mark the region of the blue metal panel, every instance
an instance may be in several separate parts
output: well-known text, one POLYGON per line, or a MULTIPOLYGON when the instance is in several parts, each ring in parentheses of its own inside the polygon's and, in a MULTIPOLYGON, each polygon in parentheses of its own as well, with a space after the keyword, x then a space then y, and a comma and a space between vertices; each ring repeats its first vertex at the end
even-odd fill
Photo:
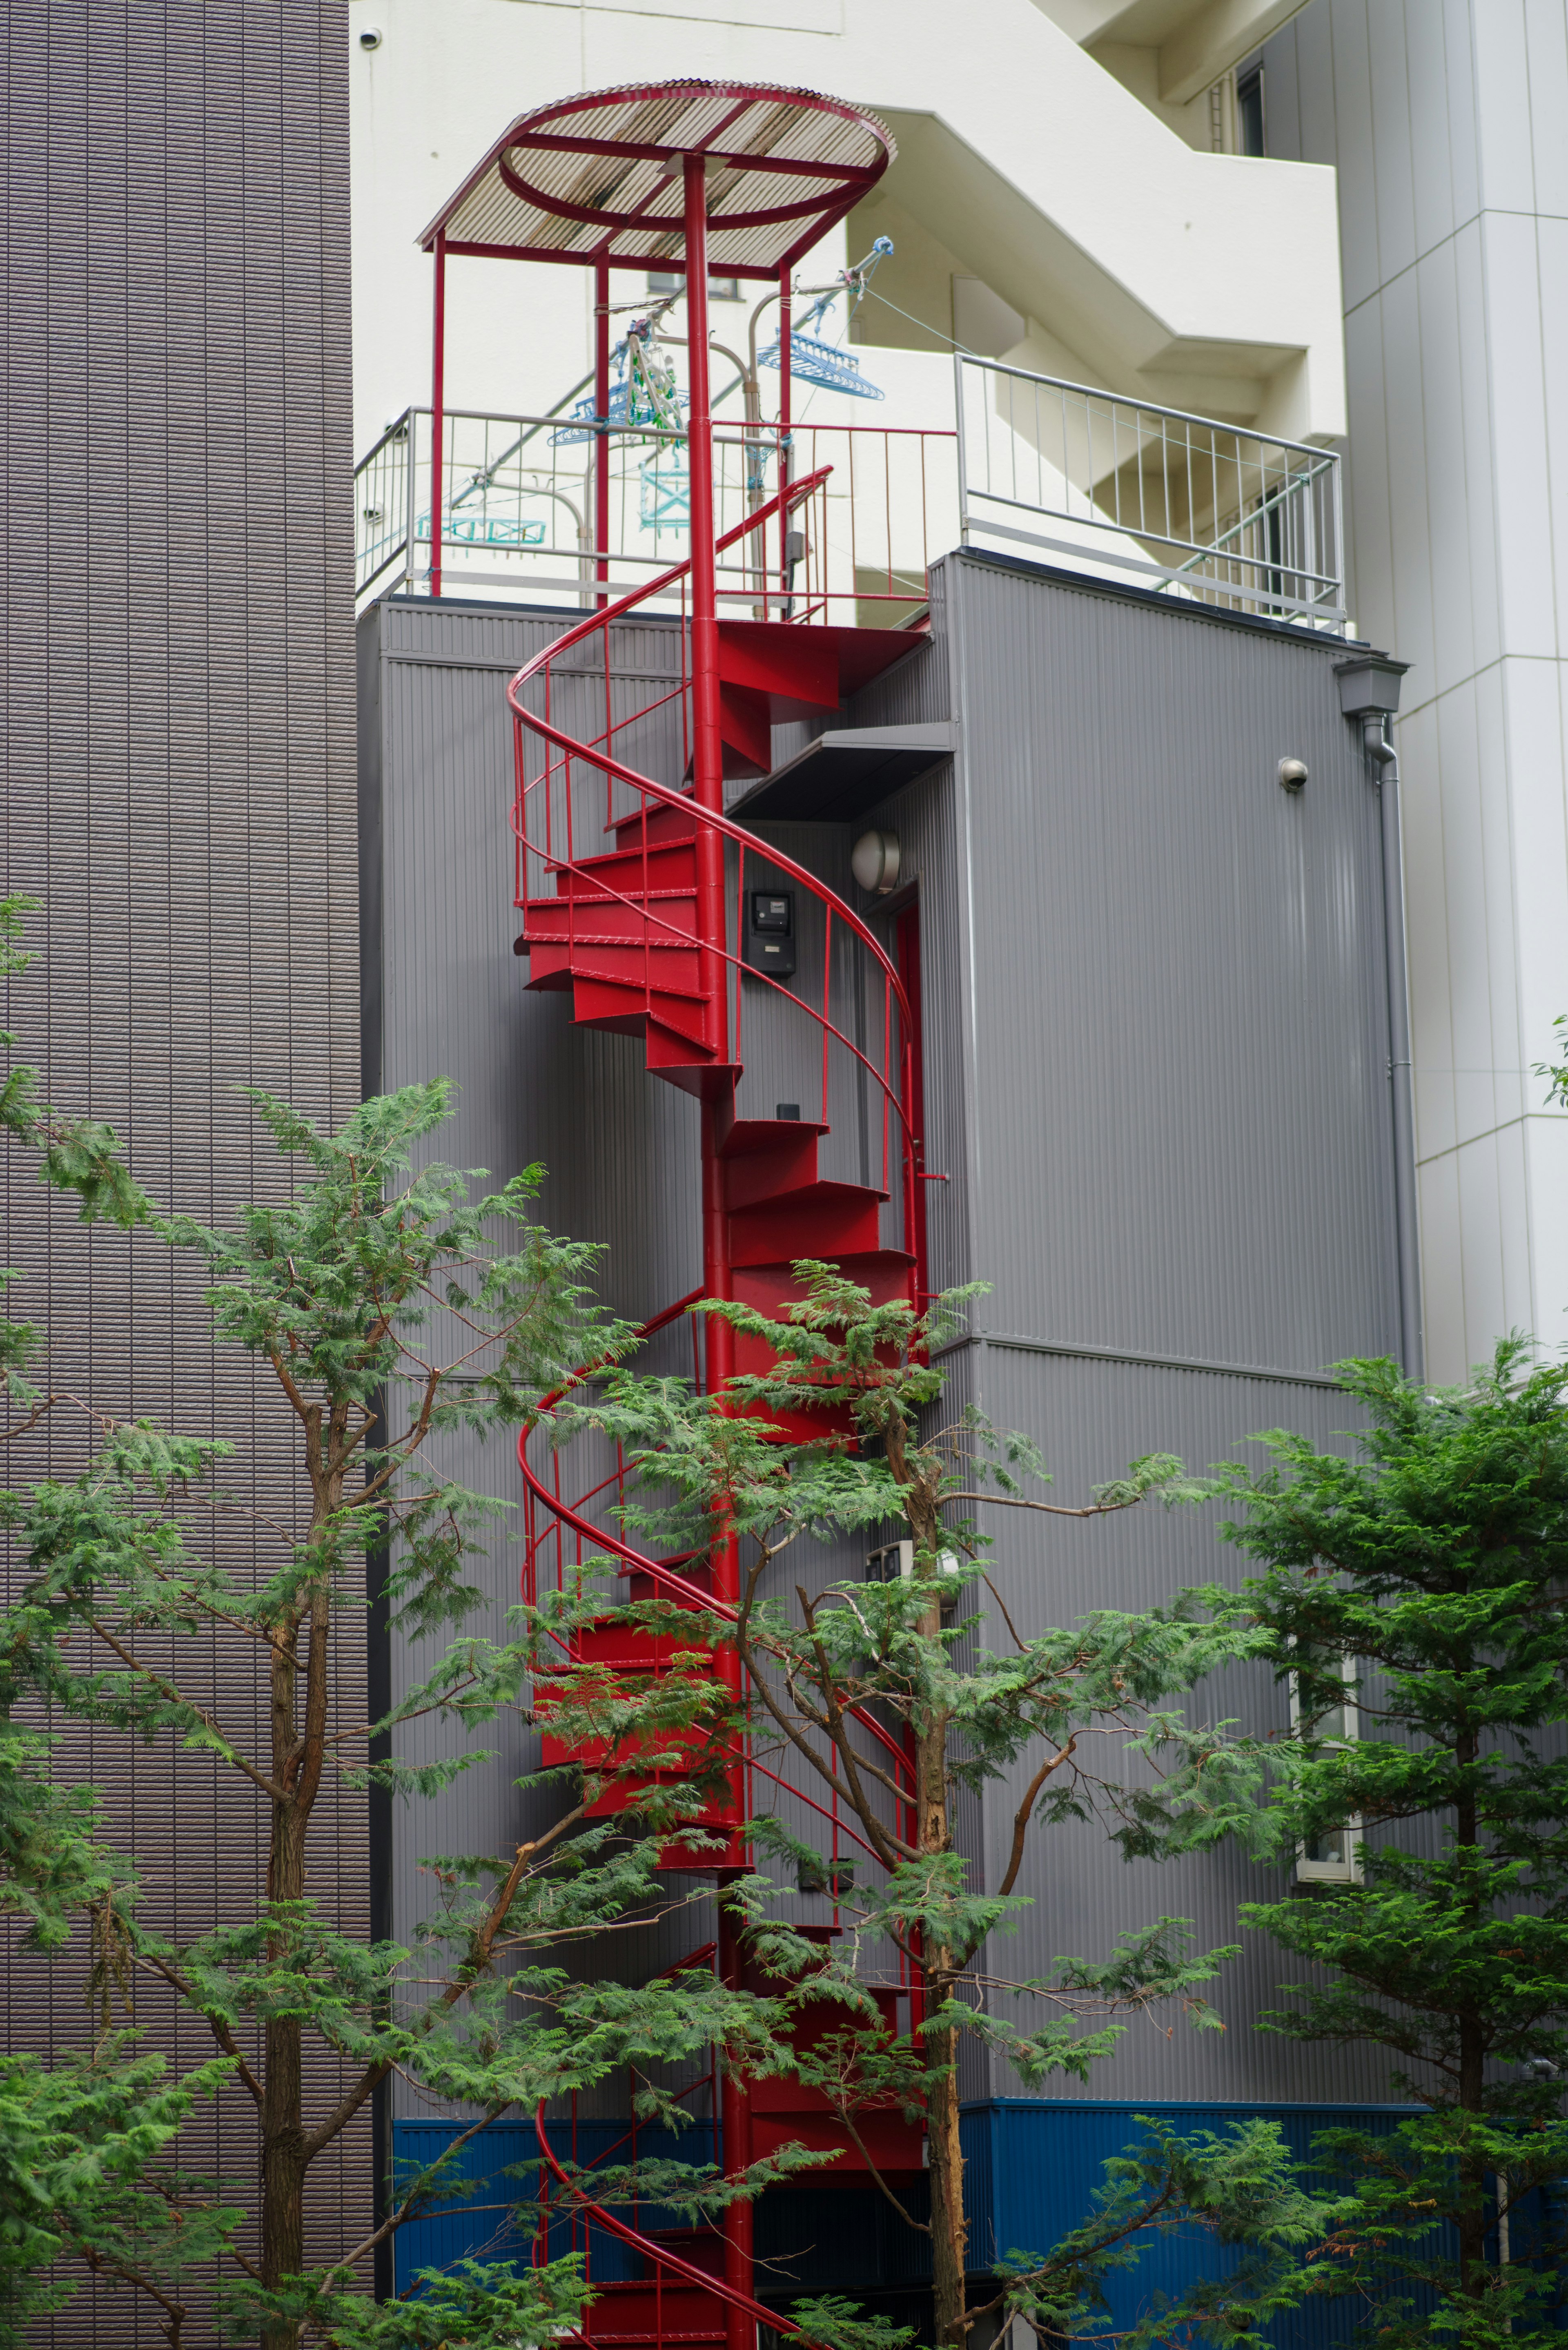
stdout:
MULTIPOLYGON (((965 2114, 967 2159, 972 2138, 986 2137, 984 2200, 977 2164, 972 2199, 965 2186, 972 2265, 981 2267, 1000 2254, 1044 2252, 1088 2216, 1106 2160, 1137 2147, 1147 2137, 1137 2122, 1140 2115, 1170 2126, 1188 2138, 1255 2118, 1275 2119, 1297 2160, 1307 2160, 1315 2134, 1337 2126, 1385 2130, 1416 2109, 1410 2106, 1156 2103, 1000 2099, 965 2114)), ((1169 2236, 1151 2230, 1134 2241, 1142 2255, 1136 2268, 1119 2273, 1108 2289, 1111 2327, 1122 2328, 1148 2314, 1161 2296, 1174 2297, 1199 2275, 1224 2275, 1235 2258, 1192 2229, 1169 2236)), ((1267 2333, 1279 2350, 1324 2350, 1350 2340, 1357 2314, 1346 2302, 1321 2302, 1273 2324, 1267 2333)))
MULTIPOLYGON (((1277 2120, 1293 2155, 1305 2162, 1317 2132, 1334 2127, 1391 2128, 1409 2106, 1172 2103, 1002 2099, 965 2107, 961 2116, 971 2273, 981 2274, 1001 2253, 1044 2253, 1088 2216, 1107 2160, 1142 2142, 1141 2115, 1194 2137, 1256 2117, 1277 2120)), ((929 2240, 900 2224, 880 2195, 846 2188, 835 2190, 777 2190, 762 2200, 755 2223, 760 2293, 785 2306, 797 2292, 885 2293, 924 2286, 931 2275, 929 2240)), ((422 2267, 441 2267, 465 2257, 526 2261, 528 2241, 512 2221, 512 2204, 535 2193, 539 2148, 531 2123, 489 2125, 462 2147, 452 2168, 466 2192, 443 2211, 405 2228, 398 2239, 397 2279, 401 2291, 422 2267)), ((1124 2328, 1203 2274, 1222 2275, 1232 2259, 1197 2230, 1172 2235, 1147 2232, 1137 2267, 1116 2276, 1110 2288, 1109 2325, 1124 2328)), ((606 2231, 556 2221, 546 2243, 548 2258, 583 2251, 589 2277, 606 2282, 641 2273, 638 2256, 606 2231)), ((1277 2350, 1330 2350, 1349 2340, 1355 2318, 1347 2304, 1320 2302, 1269 2330, 1277 2350)), ((625 2156, 625 2122, 597 2120, 549 2124, 552 2146, 586 2166, 625 2156)), ((393 2127, 399 2168, 430 2164, 458 2132, 458 2123, 399 2119, 393 2127)), ((703 2162, 711 2152, 708 2126, 701 2125, 679 2141, 663 2133, 639 2131, 644 2154, 703 2162)), ((644 2205, 635 2223, 649 2231, 683 2224, 676 2214, 644 2205)), ((908 2198, 912 2219, 929 2215, 923 2185, 908 2198)))
MULTIPOLYGON (((462 2147, 452 2165, 451 2182, 456 2191, 451 2202, 403 2228, 395 2239, 397 2290, 405 2291, 420 2270, 445 2267, 464 2258, 508 2261, 521 2266, 530 2259, 530 2214, 520 2230, 513 2215, 516 2203, 533 2204, 538 2193, 541 2158, 532 2121, 488 2124, 462 2147)), ((641 2274, 639 2257, 601 2227, 583 2227, 558 2216, 545 2231, 545 2256, 553 2261, 583 2252, 587 2275, 604 2283, 641 2274)), ((551 2146, 559 2158, 587 2167, 607 2160, 624 2161, 629 2153, 627 2121, 603 2120, 547 2123, 551 2146)), ((397 2118, 393 2124, 393 2159, 399 2179, 432 2164, 465 2126, 460 2122, 397 2118)), ((643 2127, 638 2131, 638 2151, 645 2158, 705 2164, 712 2156, 711 2125, 701 2122, 680 2136, 643 2127)), ((646 2231, 688 2225, 680 2214, 646 2203, 639 2208, 609 2207, 646 2231)))

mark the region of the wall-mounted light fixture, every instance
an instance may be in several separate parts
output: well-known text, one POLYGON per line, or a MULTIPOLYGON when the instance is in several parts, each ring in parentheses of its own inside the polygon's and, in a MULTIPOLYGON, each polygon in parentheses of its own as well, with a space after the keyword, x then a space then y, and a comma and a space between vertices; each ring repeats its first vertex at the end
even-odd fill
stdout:
POLYGON ((851 857, 852 872, 856 880, 864 890, 873 894, 888 894, 898 887, 900 868, 900 842, 895 832, 868 829, 855 842, 851 857))

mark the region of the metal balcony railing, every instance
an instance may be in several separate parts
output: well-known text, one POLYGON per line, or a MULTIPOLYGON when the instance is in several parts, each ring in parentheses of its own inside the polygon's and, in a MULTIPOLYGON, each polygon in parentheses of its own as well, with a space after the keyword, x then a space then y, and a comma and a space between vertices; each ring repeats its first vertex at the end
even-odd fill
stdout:
MULTIPOLYGON (((823 477, 808 506, 792 506, 788 528, 747 538, 718 564, 721 609, 762 618, 899 623, 924 606, 931 556, 958 543, 955 432, 800 423, 781 446, 776 424, 722 421, 714 432, 716 533, 722 537, 775 496, 783 483, 823 477)), ((609 426, 610 516, 607 546, 594 547, 592 461, 600 432, 575 417, 524 417, 447 411, 442 419, 441 535, 442 594, 494 594, 592 608, 601 557, 613 599, 680 564, 690 554, 690 504, 684 438, 644 424, 609 426)), ((356 470, 356 594, 362 599, 395 586, 409 593, 427 592, 432 566, 432 411, 412 408, 394 422, 356 470)), ((679 603, 679 587, 656 591, 679 603)))
POLYGON ((955 360, 961 533, 965 545, 998 541, 1019 551, 1033 550, 1102 577, 1337 635, 1345 629, 1340 460, 1331 452, 961 354, 955 360))
MULTIPOLYGON (((722 608, 763 617, 894 623, 911 618, 926 600, 930 561, 954 546, 1012 549, 1096 577, 1337 635, 1345 626, 1340 467, 1334 452, 960 354, 953 368, 956 423, 901 429, 800 421, 782 448, 777 425, 728 420, 715 431, 715 515, 721 536, 773 498, 786 479, 825 476, 814 503, 792 514, 789 542, 752 538, 719 567, 722 608)), ((441 531, 441 591, 592 608, 599 584, 617 598, 690 554, 686 448, 678 432, 613 423, 602 433, 589 420, 447 411, 442 422, 441 531), (607 547, 593 546, 593 455, 601 437, 609 449, 610 524, 607 547)), ((416 407, 397 420, 356 470, 357 594, 427 592, 433 552, 431 411, 416 407)))

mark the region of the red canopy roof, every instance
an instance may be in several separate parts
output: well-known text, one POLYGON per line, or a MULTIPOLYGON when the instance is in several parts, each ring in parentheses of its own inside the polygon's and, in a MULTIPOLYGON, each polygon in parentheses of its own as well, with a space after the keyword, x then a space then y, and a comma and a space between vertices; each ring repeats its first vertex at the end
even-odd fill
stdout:
POLYGON ((711 274, 770 279, 796 260, 877 182, 896 151, 889 133, 874 117, 815 92, 753 84, 683 80, 580 94, 520 116, 474 169, 418 240, 429 251, 440 235, 449 252, 641 269, 681 269, 683 255, 681 158, 696 152, 707 157, 709 265, 711 274))

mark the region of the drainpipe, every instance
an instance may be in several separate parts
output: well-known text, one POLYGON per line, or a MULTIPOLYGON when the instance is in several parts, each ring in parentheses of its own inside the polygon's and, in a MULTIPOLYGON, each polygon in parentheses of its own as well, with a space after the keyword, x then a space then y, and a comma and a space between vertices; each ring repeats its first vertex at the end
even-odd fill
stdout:
POLYGON ((1424 1377, 1424 1338, 1422 1324, 1410 1034, 1400 821, 1398 758, 1389 736, 1389 722, 1398 706, 1400 679, 1409 665, 1376 655, 1337 664, 1343 713, 1359 723, 1363 751, 1373 769, 1380 800, 1389 1065, 1395 1188, 1396 1235, 1400 1317, 1400 1355, 1406 1377, 1417 1380, 1424 1377))

